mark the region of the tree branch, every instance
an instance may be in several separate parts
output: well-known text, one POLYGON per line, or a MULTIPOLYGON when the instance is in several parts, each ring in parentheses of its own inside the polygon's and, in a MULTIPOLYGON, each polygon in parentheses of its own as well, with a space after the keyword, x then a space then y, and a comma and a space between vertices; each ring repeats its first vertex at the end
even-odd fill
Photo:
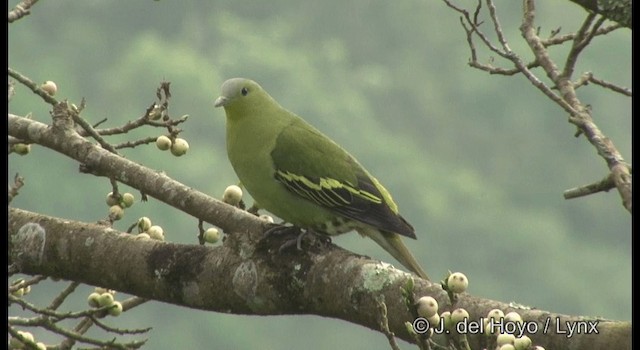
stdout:
POLYGON ((37 143, 76 160, 91 170, 92 174, 115 179, 182 211, 219 227, 227 232, 246 231, 257 232, 265 228, 266 223, 253 215, 244 212, 173 180, 161 173, 109 152, 88 141, 72 130, 64 132, 33 120, 9 114, 8 119, 8 129, 10 135, 33 143, 37 143))
MULTIPOLYGON (((409 342, 415 341, 403 323, 413 319, 403 299, 401 289, 411 277, 415 281, 414 293, 418 296, 429 295, 437 299, 443 312, 450 305, 447 293, 438 286, 382 263, 356 255, 331 244, 313 243, 302 252, 277 253, 282 238, 274 236, 256 243, 246 234, 237 233, 226 236, 223 246, 213 247, 177 244, 150 240, 137 240, 131 235, 103 226, 50 217, 12 207, 9 212, 10 260, 22 273, 48 275, 105 287, 156 300, 193 308, 228 313, 258 315, 312 314, 340 319, 361 325, 380 332, 380 300, 384 301, 387 311, 388 331, 409 342), (101 263, 115 255, 122 257, 117 265, 101 263)), ((480 298, 463 292, 454 306, 466 308, 474 322, 485 316, 493 308, 518 312, 530 327, 537 327, 537 331, 529 335, 535 344, 548 348, 631 349, 631 322, 610 321, 597 318, 573 317, 480 298), (598 333, 567 335, 568 326, 594 324, 598 333)), ((482 334, 466 334, 472 348, 480 348, 487 337, 482 334)))
POLYGON ((610 20, 617 22, 626 27, 632 29, 632 0, 569 0, 581 6, 586 10, 603 16, 610 20))

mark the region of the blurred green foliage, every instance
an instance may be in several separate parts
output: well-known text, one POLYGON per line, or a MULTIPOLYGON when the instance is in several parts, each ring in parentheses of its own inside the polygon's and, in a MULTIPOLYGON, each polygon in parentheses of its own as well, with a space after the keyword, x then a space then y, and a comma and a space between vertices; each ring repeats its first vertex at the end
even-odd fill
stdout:
MULTIPOLYGON (((77 103, 84 97, 88 103, 83 116, 93 123, 108 117, 104 127, 118 126, 141 115, 154 99, 159 81, 170 80, 173 95, 169 111, 172 116, 191 115, 181 135, 192 145, 188 155, 176 158, 151 146, 122 151, 127 157, 219 198, 226 186, 236 181, 224 149, 224 113, 212 107, 222 81, 239 75, 257 80, 284 106, 304 117, 354 154, 391 191, 403 214, 417 229, 419 240, 407 243, 432 276, 444 276, 447 270, 464 271, 470 280, 469 293, 504 301, 513 301, 561 313, 602 316, 625 321, 631 318, 631 221, 616 191, 568 201, 562 198, 563 190, 602 179, 607 167, 584 138, 576 138, 566 115, 521 77, 492 76, 468 67, 469 51, 456 14, 439 1, 346 1, 300 2, 278 0, 267 2, 208 1, 152 2, 40 1, 29 16, 9 26, 9 66, 38 81, 53 80, 59 85, 58 97, 77 103)), ((124 324, 131 327, 154 326, 148 348, 232 348, 388 349, 385 336, 345 322, 309 316, 252 317, 196 311, 152 302, 123 317, 124 324)), ((12 206, 72 219, 96 221, 108 215, 104 199, 110 188, 108 180, 79 174, 77 163, 35 145, 30 156, 9 158, 9 174, 22 173, 27 183, 12 206)), ((596 39, 580 58, 577 72, 592 71, 597 77, 626 86, 631 86, 631 31, 624 29, 596 39)), ((627 159, 631 160, 630 100, 592 85, 579 89, 581 99, 592 106, 596 122, 627 159)), ((144 215, 163 227, 168 240, 196 244, 197 220, 151 199, 127 210, 120 230, 144 215)), ((586 13, 570 2, 540 3, 537 14, 543 36, 561 26, 563 33, 577 30, 586 13)), ((498 1, 498 11, 512 48, 527 59, 532 57, 519 36, 520 3, 498 1)), ((19 85, 8 109, 16 114, 32 113, 35 120, 49 122, 48 107, 19 85)), ((350 250, 387 261, 393 260, 374 244, 354 234, 333 240, 350 250)), ((163 133, 148 128, 108 139, 116 142, 163 133)), ((551 54, 561 66, 567 48, 552 48, 551 54)), ((34 287, 32 299, 45 298, 49 290, 34 287)), ((492 55, 480 49, 481 60, 488 61, 492 55)), ((76 306, 84 307, 84 294, 76 306)))

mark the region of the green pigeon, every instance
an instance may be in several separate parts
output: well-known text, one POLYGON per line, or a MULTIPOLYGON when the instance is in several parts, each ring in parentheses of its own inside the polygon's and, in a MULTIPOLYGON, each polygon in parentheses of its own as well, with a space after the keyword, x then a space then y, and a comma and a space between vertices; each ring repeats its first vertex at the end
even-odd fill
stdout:
POLYGON ((327 235, 339 235, 353 230, 372 239, 408 269, 424 279, 428 279, 427 275, 404 244, 401 236, 416 239, 415 230, 399 213, 397 207, 388 191, 349 153, 314 127, 295 114, 285 109, 277 102, 256 82, 243 78, 232 78, 223 83, 221 96, 215 100, 215 107, 224 107, 226 114, 226 143, 229 160, 242 184, 261 208, 265 209, 287 222, 304 229, 327 235))

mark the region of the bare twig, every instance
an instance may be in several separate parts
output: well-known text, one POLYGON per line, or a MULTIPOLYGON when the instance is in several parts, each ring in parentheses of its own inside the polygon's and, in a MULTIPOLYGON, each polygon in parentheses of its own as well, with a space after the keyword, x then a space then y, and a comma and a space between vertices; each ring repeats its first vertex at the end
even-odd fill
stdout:
POLYGON ((612 177, 611 173, 603 179, 595 183, 590 184, 567 190, 563 193, 564 199, 572 199, 581 197, 593 194, 599 192, 607 192, 612 189, 616 187, 612 177))
POLYGON ((8 202, 11 203, 11 202, 19 193, 20 188, 24 186, 24 178, 20 176, 16 173, 15 177, 14 178, 14 183, 10 186, 8 196, 8 202))
POLYGON ((383 300, 380 299, 376 301, 377 303, 379 314, 379 320, 380 328, 382 332, 386 337, 392 350, 399 350, 398 344, 395 339, 395 335, 389 328, 387 315, 388 311, 387 312, 387 307, 383 300))
MULTIPOLYGON (((576 36, 576 33, 569 33, 564 35, 558 36, 553 34, 547 39, 542 40, 543 45, 547 47, 564 44, 566 42, 574 40, 576 36)), ((593 36, 598 36, 607 34, 622 27, 620 24, 613 24, 605 27, 599 28, 594 32, 593 36)))
POLYGON ((595 78, 592 74, 591 76, 590 74, 589 81, 593 83, 609 89, 624 95, 631 97, 632 95, 632 91, 630 88, 622 87, 606 81, 604 80, 599 79, 595 78))
POLYGON ((8 17, 8 22, 11 23, 21 18, 30 14, 30 8, 38 2, 38 0, 23 0, 18 4, 9 12, 8 17))
MULTIPOLYGON (((577 98, 576 89, 589 83, 594 83, 630 97, 631 90, 594 78, 591 72, 584 73, 575 83, 571 81, 575 66, 580 54, 591 42, 595 36, 603 35, 620 28, 619 24, 602 27, 605 21, 604 17, 597 18, 596 14, 589 14, 576 34, 557 35, 561 28, 552 31, 550 37, 544 40, 539 37, 540 28, 534 25, 535 13, 535 0, 523 0, 523 18, 520 28, 523 37, 533 53, 534 59, 526 65, 519 55, 512 51, 505 37, 497 15, 496 8, 492 0, 486 0, 487 8, 499 46, 494 45, 479 28, 478 15, 479 5, 472 17, 468 11, 454 5, 448 0, 442 0, 451 8, 462 15, 460 19, 471 53, 470 66, 492 74, 511 75, 522 73, 534 86, 568 113, 570 122, 578 127, 576 136, 584 134, 605 161, 611 172, 606 186, 596 188, 604 188, 614 183, 620 194, 625 208, 630 211, 631 207, 631 177, 630 170, 611 140, 605 136, 594 122, 589 109, 577 98), (474 41, 475 36, 491 51, 513 63, 516 68, 505 68, 479 62, 474 41), (565 64, 562 69, 558 67, 548 54, 547 47, 564 43, 572 40, 572 46, 565 60, 565 64), (549 86, 540 80, 530 69, 540 67, 553 84, 549 86)), ((568 195, 576 195, 585 191, 591 191, 595 188, 591 186, 586 189, 570 190, 568 195)))
POLYGON ((56 310, 66 299, 71 293, 73 293, 80 284, 76 282, 71 282, 51 303, 51 304, 46 308, 52 310, 56 310))
POLYGON ((15 79, 30 89, 36 94, 41 97, 44 101, 50 104, 55 106, 58 102, 57 100, 45 91, 40 88, 37 84, 27 77, 16 71, 8 67, 8 74, 15 79))

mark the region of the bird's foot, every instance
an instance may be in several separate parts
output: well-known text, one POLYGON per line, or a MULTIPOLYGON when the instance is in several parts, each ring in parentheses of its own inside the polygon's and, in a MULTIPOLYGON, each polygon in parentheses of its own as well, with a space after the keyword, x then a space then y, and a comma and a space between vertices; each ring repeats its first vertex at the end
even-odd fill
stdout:
POLYGON ((282 236, 294 236, 285 240, 283 244, 279 247, 278 252, 279 254, 288 249, 295 246, 298 251, 302 251, 302 242, 305 237, 309 237, 310 241, 316 238, 325 245, 331 243, 330 237, 325 235, 319 234, 310 229, 303 230, 302 228, 295 226, 287 226, 274 224, 263 233, 264 238, 270 237, 275 235, 282 236))

